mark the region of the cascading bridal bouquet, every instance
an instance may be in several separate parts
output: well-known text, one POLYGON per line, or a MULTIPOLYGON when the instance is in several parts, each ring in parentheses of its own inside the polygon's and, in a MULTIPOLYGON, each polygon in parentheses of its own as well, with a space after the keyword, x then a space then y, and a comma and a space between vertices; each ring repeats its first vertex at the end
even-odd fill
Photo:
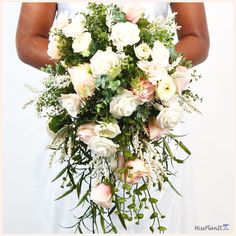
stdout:
POLYGON ((150 222, 149 228, 153 233, 156 229, 160 232, 167 230, 161 223, 161 219, 165 217, 158 208, 157 192, 162 191, 165 184, 169 184, 178 195, 178 192, 170 182, 170 176, 174 175, 170 168, 176 164, 185 162, 183 158, 177 158, 169 143, 175 143, 176 147, 186 152, 186 159, 191 153, 178 137, 172 133, 175 126, 182 121, 184 112, 193 112, 197 111, 194 104, 199 98, 197 94, 192 93, 189 87, 191 82, 200 78, 191 66, 191 62, 185 60, 183 56, 175 51, 173 41, 176 30, 180 28, 175 24, 175 13, 166 18, 160 17, 152 22, 145 18, 142 10, 136 6, 135 10, 128 5, 122 6, 114 4, 107 5, 100 3, 88 3, 87 11, 71 16, 66 12, 61 12, 57 17, 50 31, 48 50, 48 55, 57 62, 55 67, 48 65, 42 70, 49 74, 43 81, 43 89, 31 104, 35 104, 38 113, 42 116, 48 118, 48 129, 53 140, 49 147, 53 150, 51 162, 58 158, 63 168, 53 181, 62 178, 62 187, 66 190, 58 199, 62 198, 73 192, 77 192, 78 198, 76 207, 80 211, 74 226, 78 232, 82 233, 89 230, 94 233, 101 230, 105 233, 118 232, 117 228, 120 224, 126 229, 131 220, 138 224, 146 217, 150 222), (156 188, 155 196, 150 192, 156 188), (148 209, 148 215, 144 214, 144 209, 148 209), (117 217, 119 224, 114 224, 117 217), (86 224, 88 218, 92 219, 86 224))

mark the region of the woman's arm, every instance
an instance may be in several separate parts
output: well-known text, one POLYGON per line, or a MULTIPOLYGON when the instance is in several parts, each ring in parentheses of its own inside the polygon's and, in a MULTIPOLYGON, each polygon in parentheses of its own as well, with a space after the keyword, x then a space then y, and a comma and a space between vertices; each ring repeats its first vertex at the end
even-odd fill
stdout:
POLYGON ((48 35, 49 31, 54 19, 56 11, 57 5, 56 3, 22 3, 16 36, 16 46, 19 58, 24 62, 38 69, 46 64, 53 64, 54 62, 49 58, 47 54, 48 40, 48 35))
POLYGON ((176 51, 183 53, 185 57, 193 62, 193 65, 196 65, 202 62, 206 59, 208 55, 209 45, 210 45, 209 38, 207 23, 205 12, 204 3, 171 3, 171 10, 178 13, 176 16, 176 20, 177 24, 181 26, 181 29, 177 31, 179 41, 176 45, 176 51))

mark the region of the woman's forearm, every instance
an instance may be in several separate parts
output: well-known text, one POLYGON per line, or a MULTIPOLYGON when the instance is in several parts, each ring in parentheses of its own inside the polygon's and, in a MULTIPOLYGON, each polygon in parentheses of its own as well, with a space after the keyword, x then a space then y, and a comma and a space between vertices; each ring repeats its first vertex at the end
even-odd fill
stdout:
POLYGON ((175 45, 176 52, 183 53, 184 57, 188 60, 191 60, 194 66, 199 64, 204 61, 207 57, 208 55, 208 51, 209 47, 207 42, 203 39, 193 35, 189 35, 184 37, 175 45))
POLYGON ((36 36, 32 37, 24 38, 21 40, 19 40, 19 43, 25 47, 17 47, 17 51, 20 59, 25 63, 30 65, 38 69, 39 69, 47 64, 54 64, 54 61, 50 59, 48 55, 47 54, 48 43, 48 39, 44 37, 40 36, 36 36))

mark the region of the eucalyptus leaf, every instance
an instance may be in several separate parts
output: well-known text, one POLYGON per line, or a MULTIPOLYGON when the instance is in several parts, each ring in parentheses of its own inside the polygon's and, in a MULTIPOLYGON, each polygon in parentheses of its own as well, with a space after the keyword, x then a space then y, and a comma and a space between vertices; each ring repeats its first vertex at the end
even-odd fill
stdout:
POLYGON ((68 168, 68 166, 67 166, 61 170, 57 175, 51 182, 53 182, 63 175, 66 171, 68 168))
POLYGON ((73 187, 67 191, 59 197, 54 200, 56 201, 63 198, 68 195, 72 192, 74 192, 72 191, 76 188, 73 187))

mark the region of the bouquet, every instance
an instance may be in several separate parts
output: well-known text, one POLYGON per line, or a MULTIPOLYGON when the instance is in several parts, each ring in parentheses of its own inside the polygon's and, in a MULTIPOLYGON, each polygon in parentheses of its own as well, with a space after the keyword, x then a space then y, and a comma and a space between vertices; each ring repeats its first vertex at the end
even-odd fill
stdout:
POLYGON ((43 81, 43 88, 32 102, 40 115, 48 119, 47 127, 53 140, 49 146, 52 151, 50 162, 57 160, 62 164, 62 169, 53 181, 61 179, 64 192, 57 200, 76 192, 79 201, 75 204, 80 213, 76 218, 76 223, 73 227, 80 233, 87 231, 109 233, 118 233, 117 227, 123 226, 126 230, 130 221, 134 221, 138 225, 146 216, 150 223, 149 228, 151 232, 157 231, 162 232, 167 229, 162 225, 162 220, 165 216, 158 207, 158 192, 162 191, 166 184, 179 194, 171 182, 175 175, 169 168, 182 163, 191 153, 178 136, 173 134, 174 127, 183 120, 183 114, 198 111, 194 104, 200 98, 190 90, 190 84, 200 77, 192 67, 191 62, 186 60, 183 55, 175 51, 173 42, 176 30, 181 28, 175 24, 175 13, 165 17, 157 17, 155 21, 151 22, 145 17, 142 9, 137 6, 95 3, 88 3, 87 11, 78 13, 72 16, 65 12, 58 14, 51 28, 49 35, 48 55, 57 62, 55 66, 47 65, 42 70, 48 74, 43 81), (171 144, 176 144, 175 149, 182 149, 186 154, 185 158, 177 158, 171 144), (144 213, 145 209, 149 209, 147 217, 144 213), (83 205, 87 206, 82 212, 83 205), (151 193, 155 189, 155 194, 151 193), (88 224, 86 219, 90 219, 88 224))

